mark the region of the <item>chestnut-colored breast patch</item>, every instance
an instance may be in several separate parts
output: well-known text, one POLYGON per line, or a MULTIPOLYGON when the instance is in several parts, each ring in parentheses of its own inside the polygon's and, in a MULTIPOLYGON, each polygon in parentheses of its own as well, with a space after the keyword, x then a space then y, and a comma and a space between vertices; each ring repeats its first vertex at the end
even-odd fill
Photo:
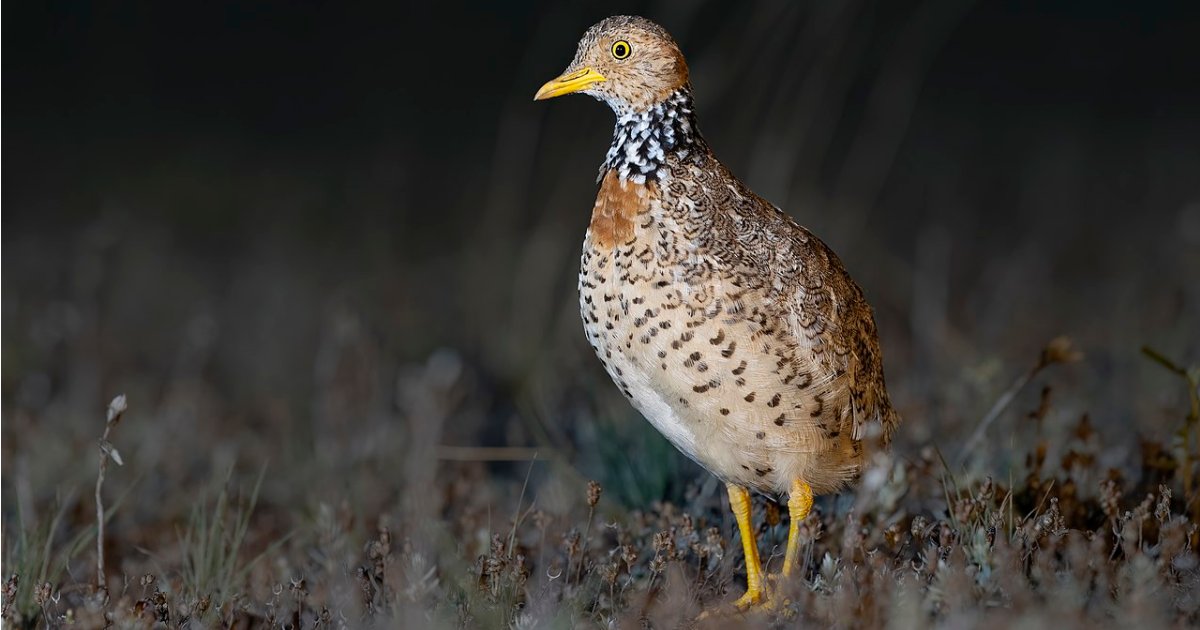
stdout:
POLYGON ((615 170, 609 170, 604 177, 598 192, 591 219, 590 228, 594 246, 602 250, 612 250, 616 245, 626 243, 633 239, 636 216, 648 210, 650 202, 657 195, 654 183, 640 184, 630 181, 621 181, 615 170))

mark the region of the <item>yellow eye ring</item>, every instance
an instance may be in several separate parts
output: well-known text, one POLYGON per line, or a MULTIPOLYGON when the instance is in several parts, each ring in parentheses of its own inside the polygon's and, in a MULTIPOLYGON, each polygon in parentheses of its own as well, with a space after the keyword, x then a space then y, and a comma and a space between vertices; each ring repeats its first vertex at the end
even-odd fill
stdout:
POLYGON ((631 53, 631 46, 626 40, 618 40, 612 44, 611 52, 614 58, 621 60, 628 58, 631 53))

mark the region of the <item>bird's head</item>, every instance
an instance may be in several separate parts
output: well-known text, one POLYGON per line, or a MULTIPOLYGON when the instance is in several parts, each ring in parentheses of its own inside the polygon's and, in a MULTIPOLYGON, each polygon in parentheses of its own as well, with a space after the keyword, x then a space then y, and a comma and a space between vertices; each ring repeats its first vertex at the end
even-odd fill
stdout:
POLYGON ((647 110, 688 84, 688 69, 682 53, 676 43, 663 27, 645 18, 633 16, 613 16, 590 27, 580 40, 574 59, 561 75, 543 85, 533 98, 541 100, 578 92, 588 94, 607 103, 618 115, 647 110))

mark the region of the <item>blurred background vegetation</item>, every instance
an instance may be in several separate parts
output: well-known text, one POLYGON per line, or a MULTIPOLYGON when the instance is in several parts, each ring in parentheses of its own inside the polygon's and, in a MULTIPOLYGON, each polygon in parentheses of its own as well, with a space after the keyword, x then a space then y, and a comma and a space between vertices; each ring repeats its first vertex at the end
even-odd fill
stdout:
MULTIPOLYGON (((170 547, 200 491, 229 472, 248 491, 266 463, 259 503, 280 509, 248 542, 260 546, 345 500, 363 524, 387 514, 511 505, 528 471, 542 506, 570 505, 578 480, 601 479, 608 498, 628 506, 716 493, 715 485, 644 423, 609 383, 580 333, 575 289, 579 251, 612 121, 609 110, 585 97, 535 104, 531 94, 568 64, 583 30, 608 14, 638 12, 666 25, 689 57, 702 129, 719 156, 757 192, 785 209, 836 249, 876 308, 892 396, 905 417, 896 452, 906 458, 930 444, 951 455, 1051 337, 1068 334, 1086 358, 1060 372, 1048 432, 1068 433, 1085 411, 1107 440, 1102 463, 1132 469, 1139 465, 1139 438, 1168 440, 1189 400, 1180 380, 1139 354, 1146 344, 1186 364, 1200 357, 1200 25, 1195 9, 1168 3, 853 1, 842 2, 338 3, 24 3, 6 7, 3 257, 3 507, 5 526, 31 527, 65 504, 84 520, 105 404, 125 392, 131 407, 114 439, 127 465, 110 474, 111 492, 133 491, 113 517, 110 534, 132 548, 170 547), (462 479, 430 501, 427 484, 442 478, 462 479)), ((970 465, 983 471, 1011 471, 1017 412, 998 420, 970 465)), ((1029 388, 1013 408, 1037 407, 1038 388, 1029 388)), ((151 551, 129 563, 169 562, 151 551)))

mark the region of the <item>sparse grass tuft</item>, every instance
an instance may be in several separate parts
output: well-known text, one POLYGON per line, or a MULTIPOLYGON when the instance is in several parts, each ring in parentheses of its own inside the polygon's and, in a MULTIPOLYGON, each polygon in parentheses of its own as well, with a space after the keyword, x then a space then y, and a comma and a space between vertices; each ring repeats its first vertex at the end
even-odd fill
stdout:
POLYGON ((188 523, 179 540, 183 558, 181 574, 183 596, 198 621, 204 621, 209 610, 219 610, 243 593, 247 575, 256 563, 278 548, 286 539, 277 540, 265 551, 249 561, 242 562, 243 547, 266 471, 265 465, 259 473, 249 497, 241 500, 230 494, 233 466, 228 470, 211 505, 209 497, 204 497, 193 505, 188 523))

